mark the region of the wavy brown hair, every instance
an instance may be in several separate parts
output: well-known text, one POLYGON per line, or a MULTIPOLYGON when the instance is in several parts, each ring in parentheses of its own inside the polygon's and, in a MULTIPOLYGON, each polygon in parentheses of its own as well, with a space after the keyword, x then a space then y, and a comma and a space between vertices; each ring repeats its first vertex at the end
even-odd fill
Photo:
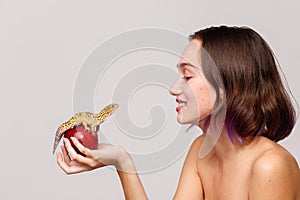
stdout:
MULTIPOLYGON (((226 97, 227 104, 226 117, 225 121, 230 139, 233 140, 233 132, 237 133, 240 137, 245 138, 249 136, 253 136, 262 135, 276 142, 288 136, 293 129, 296 119, 296 113, 289 95, 282 82, 277 66, 275 57, 271 49, 264 39, 255 31, 246 27, 233 27, 221 26, 219 27, 212 27, 205 29, 199 31, 190 36, 190 39, 198 39, 202 41, 202 46, 208 53, 215 63, 221 76, 226 97)), ((208 80, 215 88, 219 97, 219 88, 216 80, 213 79, 214 75, 207 63, 202 63, 204 73, 208 80)))

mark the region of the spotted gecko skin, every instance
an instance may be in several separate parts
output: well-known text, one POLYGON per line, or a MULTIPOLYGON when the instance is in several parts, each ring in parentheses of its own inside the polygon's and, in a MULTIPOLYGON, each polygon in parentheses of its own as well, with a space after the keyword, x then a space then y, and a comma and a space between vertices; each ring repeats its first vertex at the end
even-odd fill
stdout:
POLYGON ((53 148, 53 155, 61 139, 66 132, 67 131, 75 127, 80 125, 84 126, 85 129, 89 131, 93 134, 97 134, 100 124, 104 122, 118 107, 120 105, 112 103, 114 104, 110 104, 104 108, 98 113, 96 114, 88 112, 80 112, 75 114, 71 119, 66 122, 65 122, 59 126, 56 132, 55 137, 53 148))

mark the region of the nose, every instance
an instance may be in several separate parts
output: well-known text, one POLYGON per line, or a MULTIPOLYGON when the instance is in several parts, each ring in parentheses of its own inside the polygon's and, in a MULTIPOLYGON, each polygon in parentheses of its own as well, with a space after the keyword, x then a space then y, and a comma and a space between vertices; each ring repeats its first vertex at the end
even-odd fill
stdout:
POLYGON ((170 88, 169 91, 170 95, 177 96, 181 94, 182 93, 182 89, 181 91, 180 86, 179 88, 176 81, 170 88))

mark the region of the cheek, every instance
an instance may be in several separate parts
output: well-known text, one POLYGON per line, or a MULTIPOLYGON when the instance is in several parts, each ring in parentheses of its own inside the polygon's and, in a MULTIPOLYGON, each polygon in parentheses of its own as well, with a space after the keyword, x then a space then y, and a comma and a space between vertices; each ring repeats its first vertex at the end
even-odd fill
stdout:
POLYGON ((199 91, 197 98, 199 103, 201 103, 201 105, 209 106, 212 102, 212 99, 213 101, 210 91, 205 87, 199 88, 200 92, 199 91))
POLYGON ((193 92, 197 95, 195 95, 197 102, 199 108, 198 109, 202 114, 203 112, 207 114, 211 111, 213 106, 216 99, 216 93, 212 86, 209 84, 204 83, 201 87, 198 87, 197 91, 193 92))

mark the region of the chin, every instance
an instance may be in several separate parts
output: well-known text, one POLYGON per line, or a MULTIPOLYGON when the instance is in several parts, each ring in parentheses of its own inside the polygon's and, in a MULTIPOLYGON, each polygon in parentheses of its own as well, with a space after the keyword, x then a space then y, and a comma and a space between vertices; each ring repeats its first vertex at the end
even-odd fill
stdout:
POLYGON ((177 121, 178 123, 184 125, 189 124, 193 124, 199 119, 193 119, 183 118, 182 116, 178 115, 177 117, 177 121))

